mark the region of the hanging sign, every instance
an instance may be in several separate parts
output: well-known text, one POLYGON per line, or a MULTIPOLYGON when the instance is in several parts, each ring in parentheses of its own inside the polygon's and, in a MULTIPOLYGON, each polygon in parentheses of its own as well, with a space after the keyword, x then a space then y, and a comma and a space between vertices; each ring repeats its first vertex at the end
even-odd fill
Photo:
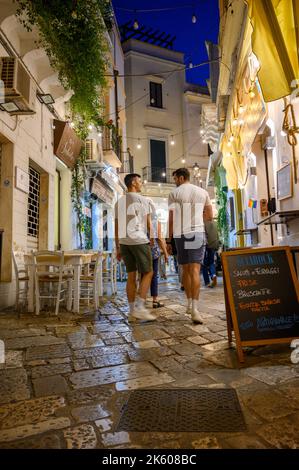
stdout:
POLYGON ((54 124, 55 128, 54 133, 54 154, 67 165, 68 168, 73 169, 75 165, 83 144, 81 140, 77 136, 74 131, 68 123, 63 121, 54 120, 54 124))
POLYGON ((114 195, 113 191, 108 189, 98 178, 94 178, 92 183, 91 192, 92 193, 96 195, 100 200, 107 204, 112 205, 114 200, 114 195))

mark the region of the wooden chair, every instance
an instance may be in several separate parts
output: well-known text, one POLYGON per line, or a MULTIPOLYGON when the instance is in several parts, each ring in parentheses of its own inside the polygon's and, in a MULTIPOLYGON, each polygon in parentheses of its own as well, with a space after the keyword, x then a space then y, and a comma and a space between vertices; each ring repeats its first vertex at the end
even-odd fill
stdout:
POLYGON ((83 272, 80 278, 80 300, 87 300, 88 304, 92 298, 94 307, 97 310, 99 307, 99 297, 102 296, 102 263, 103 255, 98 252, 95 262, 91 264, 88 268, 87 272, 83 272))
POLYGON ((67 310, 71 311, 72 305, 72 290, 73 272, 66 268, 64 264, 64 253, 57 251, 40 251, 33 254, 35 273, 35 288, 36 310, 37 316, 40 312, 40 303, 41 299, 55 299, 55 315, 58 315, 60 303, 65 300, 67 294, 67 310), (45 293, 41 294, 41 286, 47 284, 48 289, 45 293), (52 292, 53 286, 56 286, 56 293, 52 292))
POLYGON ((103 266, 102 274, 103 278, 103 286, 107 285, 110 286, 111 294, 111 295, 115 295, 117 292, 117 261, 116 254, 113 252, 109 253, 105 253, 104 255, 103 266))
POLYGON ((23 294, 25 304, 27 304, 28 284, 29 280, 28 271, 24 259, 24 252, 18 251, 12 251, 12 255, 15 274, 16 284, 16 300, 15 307, 18 312, 20 305, 20 298, 23 294), (24 287, 20 286, 24 283, 24 287))

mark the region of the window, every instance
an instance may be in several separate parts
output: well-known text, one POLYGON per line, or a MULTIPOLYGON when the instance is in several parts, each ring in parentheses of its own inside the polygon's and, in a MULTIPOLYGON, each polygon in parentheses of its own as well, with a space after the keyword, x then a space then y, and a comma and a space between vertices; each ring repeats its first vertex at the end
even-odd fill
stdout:
POLYGON ((162 84, 157 83, 153 82, 150 82, 150 105, 153 107, 159 108, 163 108, 162 95, 162 84))
POLYGON ((39 235, 39 216, 40 194, 40 174, 35 170, 31 167, 29 167, 29 184, 28 207, 28 218, 27 233, 28 235, 37 239, 39 235))
POLYGON ((150 139, 150 146, 151 168, 151 182, 166 182, 166 146, 165 141, 160 140, 156 140, 150 139))

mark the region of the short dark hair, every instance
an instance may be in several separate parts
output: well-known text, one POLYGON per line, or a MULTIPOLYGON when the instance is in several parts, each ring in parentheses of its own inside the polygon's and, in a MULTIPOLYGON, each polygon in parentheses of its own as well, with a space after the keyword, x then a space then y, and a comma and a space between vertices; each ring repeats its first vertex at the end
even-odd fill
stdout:
POLYGON ((136 173, 132 173, 127 175, 126 175, 124 179, 124 182, 127 188, 129 189, 132 185, 134 179, 138 177, 140 178, 142 177, 138 174, 136 173))
POLYGON ((186 168, 179 168, 173 172, 173 176, 179 177, 178 178, 182 176, 185 179, 183 180, 189 181, 190 179, 190 173, 188 169, 186 168))

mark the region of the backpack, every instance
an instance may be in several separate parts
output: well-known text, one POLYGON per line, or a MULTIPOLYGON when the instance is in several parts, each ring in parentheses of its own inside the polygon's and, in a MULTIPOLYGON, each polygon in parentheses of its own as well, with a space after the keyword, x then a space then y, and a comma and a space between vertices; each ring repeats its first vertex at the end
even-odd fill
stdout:
POLYGON ((220 247, 221 245, 221 241, 220 241, 218 232, 217 223, 214 221, 209 221, 205 222, 205 228, 207 240, 207 246, 212 249, 217 251, 220 247))

